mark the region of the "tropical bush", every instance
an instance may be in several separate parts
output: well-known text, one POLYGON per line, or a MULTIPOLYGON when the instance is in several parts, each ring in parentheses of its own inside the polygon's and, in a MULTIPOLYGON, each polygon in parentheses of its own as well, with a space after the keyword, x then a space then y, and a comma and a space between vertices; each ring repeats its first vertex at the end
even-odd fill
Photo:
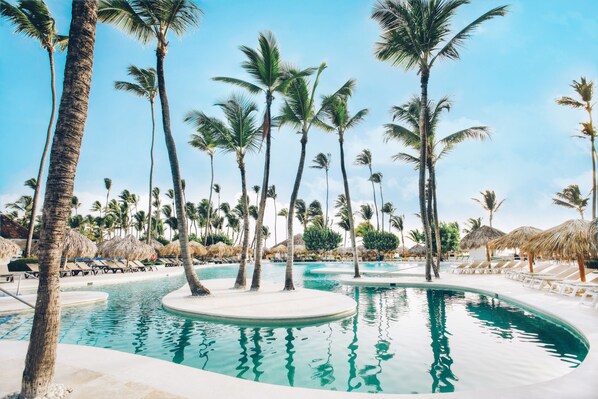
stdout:
POLYGON ((30 271, 29 267, 27 267, 26 263, 39 263, 39 262, 38 258, 34 258, 33 257, 29 258, 22 258, 11 261, 8 265, 8 267, 9 271, 14 272, 21 272, 30 271))
MULTIPOLYGON (((210 246, 220 242, 222 242, 228 245, 232 245, 234 243, 233 242, 230 237, 223 233, 216 233, 214 234, 208 234, 207 236, 206 245, 210 246)), ((192 239, 202 244, 204 243, 204 240, 205 236, 200 236, 202 237, 198 238, 191 234, 190 239, 191 240, 192 239)))
POLYGON ((395 250, 398 246, 400 242, 399 238, 395 235, 393 233, 380 231, 371 230, 366 232, 363 237, 363 243, 364 247, 368 250, 373 250, 382 252, 386 252, 395 250))
MULTIPOLYGON (((443 253, 454 251, 456 251, 459 249, 460 235, 459 227, 456 222, 448 223, 443 222, 440 226, 440 231, 441 249, 443 253)), ((436 251, 436 243, 435 234, 432 234, 432 241, 434 250, 436 251)))
POLYGON ((340 234, 328 228, 327 228, 316 225, 308 227, 304 232, 303 237, 306 248, 311 251, 329 251, 335 249, 340 245, 342 238, 340 234))

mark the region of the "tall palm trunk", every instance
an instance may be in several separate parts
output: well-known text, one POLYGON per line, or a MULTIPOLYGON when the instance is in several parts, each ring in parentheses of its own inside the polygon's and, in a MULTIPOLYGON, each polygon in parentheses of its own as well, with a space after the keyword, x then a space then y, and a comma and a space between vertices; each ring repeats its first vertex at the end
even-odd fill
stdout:
POLYGON ((238 164, 241 175, 242 185, 243 217, 243 242, 239 268, 235 283, 234 288, 246 288, 246 267, 249 244, 249 234, 250 230, 249 221, 249 202, 247 193, 246 174, 244 160, 242 157, 238 157, 238 164))
POLYGON ((369 166, 370 176, 370 180, 372 185, 374 204, 376 216, 376 220, 377 224, 376 227, 378 231, 380 229, 379 220, 378 210, 376 197, 374 181, 372 180, 372 176, 373 174, 371 166, 369 166))
POLYGON ((329 178, 328 169, 325 169, 326 181, 326 205, 325 220, 325 224, 327 228, 328 226, 328 218, 329 198, 329 178))
POLYGON ((264 169, 261 194, 258 210, 258 217, 256 221, 255 240, 256 244, 255 253, 255 263, 251 286, 251 290, 257 290, 260 288, 261 278, 261 268, 263 244, 262 235, 262 229, 267 199, 267 195, 269 182, 270 164, 271 142, 270 125, 271 127, 271 104, 273 99, 272 94, 268 91, 266 95, 266 112, 265 119, 266 121, 264 129, 266 144, 264 169))
MULTIPOLYGON (((350 237, 353 256, 354 268, 354 278, 359 278, 360 274, 356 244, 354 224, 351 202, 348 180, 345 166, 344 143, 344 137, 342 132, 339 132, 340 156, 341 170, 342 172, 344 188, 347 206, 349 223, 350 231, 350 237)), ((346 240, 346 231, 345 233, 345 242, 346 240)))
POLYGON ((295 204, 297 199, 302 177, 302 175, 304 168, 306 153, 306 145, 308 140, 307 131, 303 130, 301 140, 301 153, 298 167, 296 177, 291 196, 287 218, 287 259, 285 273, 285 281, 284 290, 294 290, 293 277, 294 246, 293 239, 293 222, 295 210, 295 204))
POLYGON ((54 62, 54 53, 53 49, 48 49, 48 53, 50 66, 51 80, 51 104, 52 104, 49 124, 47 128, 46 139, 40 162, 31 208, 31 214, 28 229, 28 233, 24 255, 26 257, 28 257, 31 250, 32 241, 34 231, 36 214, 39 198, 40 189, 42 184, 46 160, 50 147, 54 122, 56 107, 55 71, 54 62))
POLYGON ((207 244, 208 233, 210 229, 211 215, 212 207, 211 205, 213 189, 214 175, 214 163, 213 156, 211 153, 210 156, 211 174, 210 187, 208 203, 208 212, 206 226, 204 236, 204 246, 208 245, 207 244))
POLYGON ((420 140, 422 144, 420 148, 419 188, 419 198, 421 219, 423 224, 424 235, 427 248, 426 254, 425 273, 425 277, 426 281, 431 281, 431 265, 432 261, 431 238, 431 232, 427 214, 426 203, 426 175, 427 145, 424 144, 428 142, 427 135, 427 106, 429 70, 422 68, 420 81, 421 91, 421 108, 419 117, 420 135, 420 140))
POLYGON ((45 396, 54 378, 56 355, 60 322, 60 301, 59 265, 70 212, 76 172, 87 115, 92 73, 97 15, 97 4, 95 0, 73 1, 68 54, 65 67, 63 91, 56 130, 51 148, 49 171, 45 195, 40 245, 40 270, 35 311, 22 380, 21 397, 26 399, 45 396))
POLYGON ((442 255, 440 231, 440 227, 438 218, 436 198, 435 170, 433 161, 431 157, 428 157, 429 183, 429 206, 428 208, 429 216, 434 233, 434 238, 436 242, 436 262, 432 264, 433 273, 435 278, 439 278, 439 272, 440 262, 442 255))
POLYGON ((176 209, 177 225, 177 229, 179 232, 179 240, 185 275, 192 295, 195 296, 207 295, 211 292, 202 285, 194 269, 188 247, 187 222, 183 199, 181 178, 175 142, 171 132, 170 121, 170 113, 165 81, 164 74, 164 60, 166 53, 166 48, 164 44, 159 43, 156 53, 157 57, 157 65, 158 83, 162 112, 163 127, 165 136, 165 140, 169 158, 172 176, 176 209))
MULTIPOLYGON (((380 190, 381 206, 382 210, 381 212, 381 216, 382 224, 381 222, 382 227, 382 231, 384 231, 384 202, 383 197, 382 182, 380 181, 379 185, 380 190)), ((390 227, 389 230, 390 232, 390 227)))
POLYGON ((274 225, 275 245, 278 243, 277 238, 277 217, 278 217, 276 204, 276 200, 274 197, 273 201, 274 205, 274 213, 275 217, 274 221, 274 225))
MULTIPOLYGON (((592 163, 592 171, 593 175, 592 179, 592 219, 594 220, 596 219, 597 195, 597 184, 596 161, 596 157, 595 138, 592 133, 591 139, 592 163)), ((590 125, 592 126, 591 114, 590 116, 590 125)))
POLYGON ((147 237, 146 241, 149 246, 152 236, 152 201, 153 181, 154 159, 155 132, 155 120, 154 103, 153 98, 150 102, 152 123, 152 134, 151 138, 150 159, 149 189, 149 201, 148 212, 147 233, 147 237))

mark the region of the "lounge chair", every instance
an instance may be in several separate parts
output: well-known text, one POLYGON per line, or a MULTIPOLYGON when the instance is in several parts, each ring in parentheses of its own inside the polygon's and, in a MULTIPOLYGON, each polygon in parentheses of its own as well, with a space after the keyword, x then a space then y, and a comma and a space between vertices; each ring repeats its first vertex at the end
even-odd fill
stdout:
POLYGON ((474 262, 468 263, 465 267, 459 268, 454 270, 455 273, 462 274, 467 273, 472 269, 477 267, 481 262, 477 261, 472 261, 474 262))
POLYGON ((460 271, 468 266, 469 264, 468 262, 464 262, 460 264, 455 266, 451 269, 451 273, 460 273, 460 271))
POLYGON ((111 271, 115 273, 119 271, 123 273, 125 272, 126 267, 123 265, 114 261, 110 260, 105 260, 101 262, 105 264, 105 272, 111 271))
POLYGON ((34 278, 38 278, 40 272, 39 269, 39 264, 35 263, 26 263, 26 266, 31 270, 25 272, 25 278, 34 277, 34 278))
POLYGON ((586 289, 584 293, 582 295, 578 304, 581 305, 589 305, 589 306, 593 308, 597 308, 598 306, 598 288, 589 288, 591 289, 586 289), (590 299, 592 301, 588 304, 586 303, 586 299, 590 299))
POLYGON ((555 281, 551 286, 549 292, 551 292, 574 297, 584 292, 589 289, 598 289, 598 273, 593 273, 589 272, 586 276, 586 282, 581 282, 581 280, 571 281, 567 280, 559 281, 555 281))
POLYGON ((81 271, 82 275, 97 274, 98 271, 89 266, 87 263, 80 261, 79 262, 75 262, 76 266, 79 267, 80 271, 81 271))
POLYGON ((14 274, 9 272, 8 265, 4 264, 3 264, 1 265, 0 266, 0 280, 2 280, 8 282, 13 282, 14 280, 14 274))
POLYGON ((530 280, 528 281, 527 286, 531 288, 536 288, 540 290, 546 287, 550 289, 552 285, 556 282, 568 281, 572 282, 579 279, 580 275, 579 270, 574 267, 570 267, 554 275, 535 276, 530 280))
POLYGON ((559 273, 569 267, 569 265, 552 263, 543 263, 534 268, 534 272, 529 272, 527 268, 524 267, 523 269, 514 274, 511 278, 519 281, 526 282, 530 279, 536 276, 548 275, 548 276, 556 274, 554 273, 559 273))
POLYGON ((510 262, 506 261, 500 261, 495 264, 496 265, 491 265, 489 271, 488 269, 488 273, 496 274, 501 272, 503 267, 508 263, 510 262))

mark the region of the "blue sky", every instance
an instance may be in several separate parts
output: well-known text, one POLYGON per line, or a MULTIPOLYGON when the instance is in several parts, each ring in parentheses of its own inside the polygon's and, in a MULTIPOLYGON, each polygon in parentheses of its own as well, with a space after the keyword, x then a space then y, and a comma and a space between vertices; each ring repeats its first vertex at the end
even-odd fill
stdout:
MULTIPOLYGON (((507 199, 496 216, 493 225, 507 231, 522 224, 546 228, 576 216, 576 212, 551 205, 552 195, 570 183, 578 183, 583 192, 590 193, 591 167, 588 142, 573 138, 584 113, 555 105, 555 97, 572 94, 569 83, 581 76, 598 79, 598 3, 592 0, 527 0, 505 2, 511 6, 508 16, 487 22, 466 45, 459 60, 436 63, 429 83, 432 99, 447 95, 455 103, 438 128, 441 136, 469 126, 486 125, 492 128, 492 141, 464 143, 437 166, 440 219, 462 223, 469 217, 488 216, 471 198, 486 189, 494 189, 498 197, 507 199)), ((219 75, 247 78, 238 64, 243 60, 238 45, 256 46, 259 31, 271 30, 278 39, 284 60, 301 67, 316 66, 324 60, 329 68, 323 73, 319 94, 329 94, 350 78, 357 79, 357 88, 350 104, 353 110, 369 107, 370 113, 363 124, 347 134, 347 152, 353 200, 359 204, 373 199, 366 169, 351 165, 354 158, 363 148, 370 148, 374 156, 374 170, 384 173, 384 198, 407 216, 407 229, 417 228, 417 173, 409 166, 391 162, 391 155, 404 149, 398 144, 382 142, 382 125, 390 121, 389 107, 403 103, 418 92, 418 75, 375 60, 372 50, 380 30, 369 17, 374 1, 355 0, 301 1, 233 0, 223 1, 207 0, 199 3, 204 11, 201 27, 180 38, 171 37, 165 68, 173 126, 182 172, 187 182, 187 198, 196 201, 207 196, 209 184, 209 158, 186 145, 192 130, 182 122, 183 115, 194 108, 218 116, 212 104, 235 91, 230 86, 210 80, 219 75)), ((126 66, 133 64, 144 67, 155 65, 153 45, 143 47, 111 26, 99 24, 89 113, 75 188, 86 211, 94 200, 104 195, 103 177, 111 177, 115 193, 127 188, 146 198, 150 125, 149 106, 144 100, 113 89, 113 81, 126 79, 126 66)), ((22 182, 36 175, 48 118, 50 100, 47 56, 35 41, 12 33, 12 29, 5 21, 0 22, 0 128, 0 207, 27 191, 22 182)), ((299 138, 288 128, 275 132, 272 181, 278 188, 277 209, 287 206, 299 156, 299 138)), ((331 199, 343 191, 335 136, 313 129, 308 142, 308 161, 319 152, 332 152, 331 199)), ((232 155, 216 155, 216 181, 223 186, 222 201, 233 201, 240 191, 240 177, 232 155)), ((325 199, 324 174, 318 170, 306 169, 300 197, 308 201, 325 199)), ((172 185, 161 128, 157 130, 156 184, 164 191, 172 185)), ((454 25, 456 29, 503 1, 476 1, 460 10, 454 25)), ((47 0, 61 32, 67 34, 70 11, 69 1, 47 0)), ((262 156, 257 154, 248 156, 248 184, 261 184, 262 156)), ((56 68, 60 95, 65 54, 58 54, 56 68)), ((273 211, 268 210, 267 223, 273 225, 273 211)), ((278 227, 279 240, 284 236, 281 218, 278 227)))

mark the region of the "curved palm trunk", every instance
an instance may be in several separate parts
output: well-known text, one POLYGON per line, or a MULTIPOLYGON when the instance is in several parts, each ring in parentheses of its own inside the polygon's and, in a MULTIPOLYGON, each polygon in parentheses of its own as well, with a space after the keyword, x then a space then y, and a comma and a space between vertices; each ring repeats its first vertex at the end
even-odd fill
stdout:
POLYGON ((21 397, 26 399, 45 396, 54 378, 56 355, 60 322, 60 301, 59 265, 70 212, 76 172, 87 115, 92 73, 97 15, 97 4, 95 0, 73 1, 69 45, 65 67, 63 91, 58 119, 50 156, 50 163, 45 195, 40 246, 40 271, 35 311, 22 380, 21 397))
MULTIPOLYGON (((350 193, 347 174, 345 166, 344 143, 344 137, 342 132, 339 132, 340 157, 341 169, 343 180, 345 195, 347 203, 348 217, 349 221, 351 245, 353 254, 354 272, 354 278, 358 278, 361 277, 360 274, 356 244, 354 224, 352 209, 351 204, 350 193)), ((346 238, 346 231, 345 236, 346 238)))
POLYGON ((292 273, 293 271, 294 251, 293 234, 293 222, 295 210, 295 204, 297 199, 302 177, 302 175, 304 168, 306 153, 306 146, 308 139, 306 130, 304 130, 300 141, 301 143, 301 153, 298 167, 295 181, 292 192, 289 206, 289 210, 287 218, 287 259, 285 273, 285 281, 284 290, 294 290, 293 277, 292 273))
POLYGON ((238 157, 238 165, 240 170, 242 183, 242 193, 244 214, 243 219, 244 219, 243 226, 243 242, 239 268, 235 283, 234 288, 246 288, 246 267, 249 244, 249 234, 250 230, 249 225, 249 212, 246 178, 246 174, 244 160, 242 157, 238 157))
POLYGON ((264 124, 264 131, 266 143, 264 170, 261 193, 258 210, 258 217, 256 221, 255 240, 256 244, 255 251, 255 263, 251 286, 251 290, 257 290, 260 288, 261 278, 261 272, 262 252, 264 244, 262 238, 262 229, 267 199, 267 195, 269 182, 270 164, 271 142, 270 125, 271 127, 271 110, 272 96, 269 91, 266 95, 266 112, 264 124))
POLYGON ((373 172, 372 174, 372 169, 370 165, 369 167, 370 175, 370 179, 372 186, 374 203, 376 218, 377 225, 376 226, 377 230, 381 229, 380 228, 378 210, 376 196, 375 190, 375 186, 373 180, 371 179, 373 172))
POLYGON ((155 118, 154 103, 153 98, 150 102, 151 107, 152 129, 151 143, 150 154, 150 163, 149 186, 149 202, 148 211, 147 234, 147 244, 149 245, 151 241, 152 235, 152 201, 153 181, 154 159, 155 132, 155 118))
POLYGON ((156 52, 157 56, 157 68, 159 92, 162 109, 162 116, 166 145, 169 157, 173 184, 176 209, 177 225, 177 229, 179 232, 179 240, 185 275, 192 295, 195 296, 207 295, 211 292, 202 285, 194 269, 188 247, 187 220, 183 200, 182 186, 179 166, 175 143, 170 126, 170 113, 165 81, 164 74, 164 58, 166 54, 166 48, 159 44, 156 52))
MULTIPOLYGON (((420 145, 420 157, 419 180, 419 198, 420 212, 427 249, 426 253, 425 274, 426 281, 431 281, 431 265, 432 261, 431 240, 431 233, 426 206, 426 171, 427 149, 427 145, 420 145)), ((420 85, 421 87, 421 107, 419 119, 420 133, 420 143, 427 143, 427 125, 426 121, 427 111, 427 106, 429 71, 425 69, 421 71, 420 85)))
POLYGON ((206 226, 204 236, 204 246, 208 245, 207 244, 208 233, 210 229, 211 213, 212 208, 211 203, 213 190, 214 174, 214 167, 213 156, 211 153, 210 156, 211 174, 210 187, 208 203, 208 212, 206 226))
POLYGON ((432 265, 435 278, 439 278, 439 271, 442 254, 440 231, 440 227, 438 217, 436 198, 435 168, 431 157, 428 157, 429 179, 429 190, 430 194, 429 201, 430 206, 428 210, 430 215, 430 219, 434 228, 434 231, 436 243, 436 256, 437 254, 436 262, 432 265))
POLYGON ((52 135, 52 129, 54 122, 56 107, 55 71, 54 64, 54 56, 53 49, 49 49, 48 52, 51 76, 51 111, 50 120, 47 128, 46 139, 40 162, 34 193, 32 201, 31 212, 28 229, 28 233, 24 255, 26 257, 28 257, 31 250, 33 236, 35 225, 35 221, 40 191, 42 183, 46 160, 50 147, 52 135))
MULTIPOLYGON (((382 225, 382 231, 384 231, 384 202, 383 197, 382 182, 379 183, 381 202, 381 209, 382 207, 381 215, 382 225)), ((390 227, 389 230, 390 232, 390 227)))
POLYGON ((326 205, 325 224, 327 228, 328 226, 328 218, 329 198, 329 178, 328 169, 325 170, 326 178, 326 205))

